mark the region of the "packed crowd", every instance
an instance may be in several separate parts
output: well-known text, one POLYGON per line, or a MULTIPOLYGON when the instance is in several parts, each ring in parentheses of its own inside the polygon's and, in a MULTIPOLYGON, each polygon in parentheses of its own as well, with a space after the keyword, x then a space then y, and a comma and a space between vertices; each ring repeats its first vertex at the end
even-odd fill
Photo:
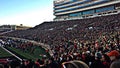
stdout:
POLYGON ((10 36, 16 37, 29 39, 34 40, 39 42, 44 43, 51 45, 57 45, 63 42, 64 43, 63 39, 64 40, 70 40, 74 41, 74 39, 76 39, 84 41, 84 40, 87 41, 94 40, 98 39, 101 35, 111 35, 116 32, 119 32, 120 30, 120 22, 119 24, 120 18, 119 20, 120 14, 115 14, 117 15, 113 15, 98 17, 86 19, 65 21, 59 21, 45 22, 41 24, 36 26, 33 28, 26 30, 20 30, 9 33, 4 34, 4 36, 8 36, 12 37, 10 36))
MULTIPOLYGON (((67 21, 63 21, 45 22, 33 28, 23 31, 16 31, 9 33, 3 35, 5 36, 9 36, 23 38, 37 41, 38 42, 48 44, 50 47, 49 51, 50 50, 52 50, 53 53, 52 58, 42 58, 42 64, 39 58, 35 63, 38 67, 43 68, 47 67, 48 68, 61 68, 63 64, 62 63, 71 61, 75 60, 79 60, 84 62, 91 68, 110 68, 111 63, 116 62, 116 60, 119 61, 120 57, 120 18, 120 14, 115 14, 117 15, 112 15, 100 17, 86 19, 67 21)), ((26 65, 24 66, 27 66, 27 64, 25 63, 26 65)))

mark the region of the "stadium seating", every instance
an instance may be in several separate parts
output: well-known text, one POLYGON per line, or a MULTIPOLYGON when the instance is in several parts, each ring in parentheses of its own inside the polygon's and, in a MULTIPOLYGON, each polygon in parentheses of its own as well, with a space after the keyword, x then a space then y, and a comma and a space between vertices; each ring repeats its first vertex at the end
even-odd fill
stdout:
MULTIPOLYGON (((81 19, 77 20, 61 21, 57 21, 45 22, 41 24, 36 26, 33 28, 26 30, 19 30, 7 33, 2 36, 5 36, 14 37, 27 39, 32 40, 34 40, 38 42, 47 44, 51 47, 50 51, 51 49, 53 52, 53 54, 54 60, 58 61, 60 64, 65 61, 76 60, 81 60, 83 61, 90 66, 94 66, 94 62, 93 61, 97 59, 94 58, 97 58, 98 60, 102 58, 101 56, 105 53, 105 54, 113 50, 118 50, 119 52, 120 48, 119 43, 120 43, 119 39, 120 31, 120 14, 114 14, 116 15, 102 16, 93 18, 81 19), (92 61, 91 60, 89 59, 92 59, 92 61), (60 59, 61 58, 63 59, 60 59), (89 63, 90 62, 92 63, 89 63)), ((101 61, 100 62, 101 64, 101 61)))
POLYGON ((4 34, 4 36, 10 36, 15 37, 24 38, 37 41, 43 43, 50 44, 54 45, 59 44, 64 40, 67 39, 65 40, 70 40, 74 41, 74 39, 83 40, 83 41, 86 40, 94 40, 98 39, 100 35, 105 35, 106 33, 110 34, 108 33, 115 32, 119 32, 120 26, 119 20, 120 14, 115 14, 117 15, 113 15, 98 17, 86 19, 77 20, 65 21, 59 21, 49 22, 45 22, 31 29, 25 30, 16 31, 9 33, 4 34))

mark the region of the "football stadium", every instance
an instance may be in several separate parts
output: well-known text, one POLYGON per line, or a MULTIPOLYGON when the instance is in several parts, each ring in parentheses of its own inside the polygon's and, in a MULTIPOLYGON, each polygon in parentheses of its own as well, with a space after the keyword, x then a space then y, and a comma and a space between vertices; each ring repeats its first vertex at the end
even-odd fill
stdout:
POLYGON ((120 68, 120 16, 120 0, 54 0, 53 2, 54 8, 53 6, 54 13, 54 17, 55 15, 54 21, 46 21, 41 24, 36 24, 36 26, 28 29, 19 30, 1 31, 0 34, 0 68, 120 68))

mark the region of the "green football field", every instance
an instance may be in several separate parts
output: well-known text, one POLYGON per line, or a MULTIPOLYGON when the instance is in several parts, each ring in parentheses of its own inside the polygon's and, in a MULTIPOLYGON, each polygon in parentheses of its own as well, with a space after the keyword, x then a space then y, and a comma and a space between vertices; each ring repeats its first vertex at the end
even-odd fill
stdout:
MULTIPOLYGON (((12 47, 6 47, 7 49, 18 56, 22 59, 32 59, 34 61, 39 58, 40 59, 43 57, 40 55, 47 55, 45 56, 49 57, 49 54, 45 52, 46 51, 42 48, 38 46, 35 46, 35 48, 33 52, 32 53, 29 51, 23 51, 19 49, 12 47)), ((0 58, 5 57, 6 57, 13 56, 7 52, 0 47, 0 58)))
POLYGON ((10 54, 0 47, 0 58, 9 57, 13 55, 10 54))

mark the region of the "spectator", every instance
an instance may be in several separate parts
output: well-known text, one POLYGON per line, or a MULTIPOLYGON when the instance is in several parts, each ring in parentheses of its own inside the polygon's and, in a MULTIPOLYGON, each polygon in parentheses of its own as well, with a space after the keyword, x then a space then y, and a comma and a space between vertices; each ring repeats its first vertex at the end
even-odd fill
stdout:
POLYGON ((109 56, 105 54, 102 54, 102 59, 101 60, 105 67, 106 68, 110 68, 110 65, 111 61, 109 56))
POLYGON ((117 60, 113 62, 110 66, 110 68, 120 68, 120 60, 117 60))
POLYGON ((112 62, 119 59, 120 57, 120 53, 118 51, 114 50, 109 53, 108 54, 108 55, 110 58, 112 62))
POLYGON ((95 61, 91 63, 90 68, 105 68, 105 67, 100 59, 102 58, 102 57, 101 53, 97 52, 99 53, 96 53, 95 57, 95 61))
POLYGON ((58 65, 58 63, 53 59, 55 58, 50 58, 49 63, 50 64, 46 67, 51 68, 59 68, 58 65))

